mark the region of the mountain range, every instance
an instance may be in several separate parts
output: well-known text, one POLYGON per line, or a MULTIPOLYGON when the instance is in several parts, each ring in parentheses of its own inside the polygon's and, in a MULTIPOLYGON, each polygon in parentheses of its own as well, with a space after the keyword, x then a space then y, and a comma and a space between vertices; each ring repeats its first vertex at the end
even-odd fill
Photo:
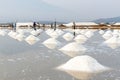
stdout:
POLYGON ((102 18, 94 20, 93 21, 93 22, 100 23, 111 23, 120 22, 120 15, 119 17, 107 18, 102 18))
MULTIPOLYGON (((102 18, 94 20, 91 22, 100 23, 113 23, 120 22, 120 15, 119 17, 107 18, 102 18)), ((46 23, 44 24, 48 23, 46 24, 54 23, 54 21, 40 21, 42 23, 46 23)), ((57 20, 57 24, 64 24, 68 22, 58 22, 57 20)))

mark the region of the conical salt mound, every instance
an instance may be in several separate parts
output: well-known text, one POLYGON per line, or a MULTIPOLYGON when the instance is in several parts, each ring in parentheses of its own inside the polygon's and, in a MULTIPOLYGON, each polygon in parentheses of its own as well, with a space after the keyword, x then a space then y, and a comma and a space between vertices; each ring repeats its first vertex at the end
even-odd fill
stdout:
POLYGON ((67 33, 63 35, 63 38, 67 41, 71 41, 74 37, 74 35, 70 33, 67 33))
POLYGON ((82 72, 95 73, 102 72, 108 70, 110 70, 110 68, 104 66, 99 63, 98 61, 91 57, 87 55, 82 55, 84 56, 78 56, 71 59, 69 61, 62 65, 63 66, 58 67, 58 69, 65 71, 67 70, 68 72, 68 70, 73 71, 78 71, 82 72))
POLYGON ((50 38, 43 42, 44 45, 50 49, 53 49, 62 44, 54 38, 50 38))
POLYGON ((49 29, 45 31, 47 35, 48 34, 49 35, 51 33, 55 31, 53 29, 49 29))
POLYGON ((77 34, 80 34, 81 30, 80 29, 76 29, 73 31, 77 34))
POLYGON ((16 39, 16 37, 18 33, 12 31, 8 33, 9 36, 15 39, 16 39))
POLYGON ((49 36, 53 38, 58 38, 59 37, 59 33, 55 31, 49 34, 49 36))
POLYGON ((99 34, 103 35, 101 34, 104 34, 104 32, 105 31, 101 30, 100 29, 99 34))
POLYGON ((85 43, 87 41, 87 37, 86 37, 83 35, 77 35, 74 40, 79 43, 85 43))
POLYGON ((20 34, 24 34, 24 30, 20 29, 19 29, 16 31, 20 34))
POLYGON ((113 30, 112 34, 115 35, 119 35, 119 30, 113 30))
POLYGON ((87 31, 85 34, 85 36, 89 38, 93 36, 95 34, 91 31, 87 31))
POLYGON ((120 46, 120 42, 119 39, 117 35, 114 35, 114 36, 104 42, 104 44, 105 44, 113 49, 114 49, 120 46))
POLYGON ((88 31, 86 30, 82 30, 81 29, 80 34, 84 34, 88 31))
POLYGON ((8 33, 9 37, 12 33, 12 31, 11 31, 8 33))
POLYGON ((4 30, 0 30, 0 34, 1 36, 5 36, 7 34, 4 30))
POLYGON ((107 33, 112 34, 112 31, 110 30, 108 30, 104 33, 107 33))
POLYGON ((106 33, 105 31, 105 35, 104 33, 102 37, 107 40, 111 38, 113 36, 111 31, 107 31, 106 33))
POLYGON ((106 41, 104 42, 107 43, 114 43, 112 44, 116 43, 119 44, 118 41, 119 43, 118 35, 115 35, 106 41))
POLYGON ((59 35, 59 36, 63 34, 64 32, 62 30, 58 29, 56 31, 59 35))
POLYGON ((36 43, 38 40, 39 42, 39 38, 36 37, 32 35, 28 36, 25 40, 28 44, 32 45, 36 43))
POLYGON ((17 40, 19 41, 23 41, 25 37, 23 34, 18 34, 16 37, 17 40))
POLYGON ((70 43, 66 45, 60 49, 59 50, 61 51, 65 54, 71 57, 74 57, 79 54, 79 55, 84 53, 86 50, 87 49, 83 46, 75 42, 71 42, 73 43, 70 43))
POLYGON ((40 35, 40 33, 43 31, 39 29, 39 30, 34 31, 36 30, 31 31, 31 34, 35 36, 40 35))

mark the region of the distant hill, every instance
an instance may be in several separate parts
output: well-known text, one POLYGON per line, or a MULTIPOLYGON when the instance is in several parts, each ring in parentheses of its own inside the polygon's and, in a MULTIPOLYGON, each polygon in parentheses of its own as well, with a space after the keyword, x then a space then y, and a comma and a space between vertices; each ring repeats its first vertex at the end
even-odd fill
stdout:
POLYGON ((120 22, 120 17, 114 17, 112 18, 103 18, 95 20, 94 21, 94 22, 99 23, 111 23, 120 22))

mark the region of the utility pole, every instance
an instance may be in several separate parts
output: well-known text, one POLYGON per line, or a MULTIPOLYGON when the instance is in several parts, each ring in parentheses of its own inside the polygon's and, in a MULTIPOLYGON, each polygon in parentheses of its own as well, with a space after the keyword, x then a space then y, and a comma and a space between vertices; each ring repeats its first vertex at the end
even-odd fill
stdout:
POLYGON ((75 33, 76 25, 74 21, 73 24, 74 33, 73 33, 75 37, 76 34, 75 33))

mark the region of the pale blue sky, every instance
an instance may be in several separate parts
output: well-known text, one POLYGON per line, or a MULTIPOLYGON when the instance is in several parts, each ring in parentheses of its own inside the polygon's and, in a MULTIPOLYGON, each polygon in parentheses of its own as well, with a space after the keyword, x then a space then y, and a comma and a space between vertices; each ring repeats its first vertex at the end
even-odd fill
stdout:
POLYGON ((9 21, 29 21, 42 20, 40 21, 48 20, 46 21, 57 19, 59 21, 68 21, 66 22, 73 21, 88 21, 93 20, 99 18, 104 18, 115 17, 120 16, 120 0, 0 0, 0 22, 9 21))

